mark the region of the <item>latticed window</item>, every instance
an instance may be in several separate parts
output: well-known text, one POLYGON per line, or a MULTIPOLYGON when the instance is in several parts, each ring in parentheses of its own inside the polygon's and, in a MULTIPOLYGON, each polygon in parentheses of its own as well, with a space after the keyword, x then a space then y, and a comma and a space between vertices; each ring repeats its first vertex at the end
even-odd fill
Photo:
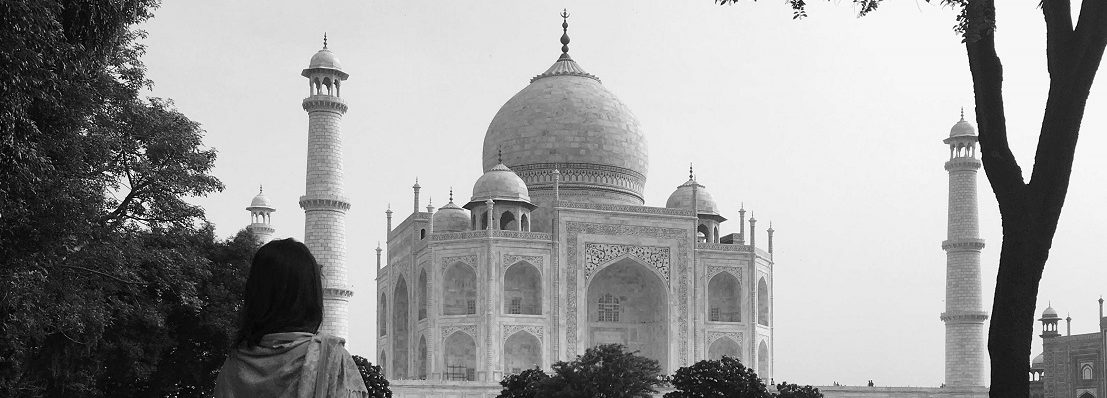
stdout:
POLYGON ((522 314, 522 299, 517 297, 511 299, 509 306, 509 314, 522 314))
POLYGON ((721 320, 721 313, 720 308, 716 307, 712 307, 710 310, 710 314, 709 319, 711 321, 716 321, 716 322, 721 320))
POLYGON ((471 299, 467 300, 467 314, 476 314, 476 303, 474 299, 471 299))
POLYGON ((598 301, 598 321, 603 322, 619 322, 620 303, 619 298, 609 294, 603 294, 598 301))

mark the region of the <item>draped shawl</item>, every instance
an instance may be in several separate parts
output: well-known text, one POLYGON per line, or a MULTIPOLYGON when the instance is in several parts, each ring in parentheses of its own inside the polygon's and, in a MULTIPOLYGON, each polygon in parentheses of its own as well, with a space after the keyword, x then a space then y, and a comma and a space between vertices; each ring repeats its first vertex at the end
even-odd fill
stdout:
POLYGON ((256 347, 240 346, 230 354, 220 371, 217 381, 215 394, 217 398, 271 397, 288 398, 368 398, 368 391, 352 358, 344 346, 344 339, 328 335, 297 332, 266 334, 256 347))

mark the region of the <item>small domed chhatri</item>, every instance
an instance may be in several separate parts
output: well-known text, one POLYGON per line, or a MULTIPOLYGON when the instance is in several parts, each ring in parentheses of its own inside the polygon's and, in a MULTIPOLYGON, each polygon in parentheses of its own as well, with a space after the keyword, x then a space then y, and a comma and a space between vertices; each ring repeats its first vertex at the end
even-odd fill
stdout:
POLYGON ((458 232, 468 230, 470 225, 470 215, 468 211, 455 204, 453 198, 453 192, 451 188, 449 202, 435 212, 432 218, 432 230, 435 232, 458 232))
POLYGON ((311 72, 316 72, 322 70, 330 71, 340 76, 343 80, 349 77, 342 69, 341 63, 335 53, 328 48, 326 34, 324 34, 323 44, 323 48, 316 52, 311 58, 308 66, 301 74, 307 78, 311 72))
POLYGON ((961 114, 961 119, 951 128, 950 133, 950 137, 971 136, 976 136, 977 132, 974 126, 964 118, 964 110, 962 107, 961 114))
POLYGON ((275 208, 273 207, 271 202, 269 198, 263 193, 263 188, 259 188, 259 192, 252 200, 250 206, 246 210, 250 210, 253 208, 266 209, 271 212, 275 212, 275 208))
POLYGON ((483 174, 474 185, 472 198, 470 203, 483 203, 487 200, 502 201, 515 201, 530 204, 531 200, 527 187, 524 181, 509 168, 503 164, 499 163, 483 174))
POLYGON ((692 209, 693 185, 696 187, 696 199, 697 204, 696 209, 698 214, 702 215, 707 214, 714 215, 718 215, 717 206, 715 201, 712 196, 705 188, 705 186, 690 178, 690 179, 676 189, 667 199, 665 207, 675 209, 692 209))

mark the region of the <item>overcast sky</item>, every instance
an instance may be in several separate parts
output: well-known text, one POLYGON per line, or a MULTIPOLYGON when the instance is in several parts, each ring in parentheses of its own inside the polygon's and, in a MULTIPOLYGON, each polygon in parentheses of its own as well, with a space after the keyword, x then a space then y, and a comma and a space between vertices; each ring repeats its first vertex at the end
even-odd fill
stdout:
MULTIPOLYGON (((636 113, 650 147, 646 205, 659 206, 686 177, 690 161, 726 217, 736 221, 740 202, 758 219, 760 237, 771 220, 775 229, 775 380, 813 384, 859 384, 936 386, 943 382, 944 294, 947 175, 942 166, 950 151, 943 143, 963 106, 974 121, 971 79, 952 10, 919 1, 887 1, 878 12, 859 20, 848 1, 812 2, 807 20, 793 21, 784 0, 721 6, 701 1, 544 1, 416 2, 344 1, 246 1, 166 2, 149 23, 145 61, 155 86, 151 95, 173 99, 180 110, 205 127, 207 145, 220 151, 215 173, 227 190, 199 200, 221 236, 230 236, 251 221, 245 209, 261 184, 278 209, 272 218, 277 237, 303 238, 303 213, 296 201, 304 193, 307 117, 300 106, 307 86, 300 72, 319 48, 324 30, 350 78, 341 91, 350 108, 343 122, 346 188, 353 205, 347 217, 348 263, 356 293, 351 302, 350 343, 353 352, 374 359, 375 279, 373 247, 385 238, 384 210, 390 202, 398 223, 410 214, 415 177, 437 208, 445 204, 450 186, 463 204, 481 171, 481 150, 486 127, 502 104, 555 61, 560 52, 561 8, 570 9, 570 54, 636 113)), ((1107 94, 1102 81, 1091 90, 1068 198, 1040 289, 1038 314, 1049 300, 1062 315, 1072 312, 1074 333, 1095 332, 1097 303, 1107 276, 1100 253, 1104 237, 1107 165, 1107 94)), ((1005 67, 1005 97, 1011 144, 1028 176, 1048 84, 1044 56, 1044 27, 1034 1, 999 5, 997 46, 1005 67)), ((996 202, 981 171, 980 204, 985 302, 991 304, 1001 236, 996 202)), ((726 222, 722 233, 736 232, 738 222, 726 222)))

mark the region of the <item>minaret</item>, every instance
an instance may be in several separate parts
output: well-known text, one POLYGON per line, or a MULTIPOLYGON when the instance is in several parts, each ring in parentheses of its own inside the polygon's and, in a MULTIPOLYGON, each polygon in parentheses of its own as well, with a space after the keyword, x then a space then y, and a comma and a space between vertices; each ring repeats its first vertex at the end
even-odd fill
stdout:
POLYGON ((308 68, 301 72, 309 81, 309 96, 302 101, 303 108, 308 114, 308 142, 306 184, 306 194, 300 198, 299 204, 305 210, 305 230, 304 241, 321 266, 324 278, 324 317, 319 332, 348 338, 348 311, 349 299, 353 294, 352 287, 347 282, 345 226, 345 216, 351 204, 344 193, 342 143, 340 123, 348 105, 340 97, 341 82, 347 79, 348 74, 342 71, 339 60, 327 47, 325 34, 322 48, 312 57, 308 68))
POLYGON ((259 244, 264 244, 271 240, 275 230, 271 225, 271 221, 270 214, 276 211, 267 197, 263 192, 263 188, 259 187, 259 193, 252 200, 250 206, 245 209, 251 212, 251 223, 247 228, 253 235, 259 244))
POLYGON ((985 242, 978 235, 977 174, 983 163, 976 157, 977 134, 974 127, 964 119, 964 113, 962 108, 961 119, 952 127, 949 138, 942 141, 950 146, 950 160, 944 164, 949 174, 948 219, 947 239, 941 245, 947 254, 945 311, 940 318, 945 324, 945 384, 952 387, 985 386, 984 362, 986 353, 984 339, 984 323, 989 316, 982 310, 980 264, 980 255, 985 242))

